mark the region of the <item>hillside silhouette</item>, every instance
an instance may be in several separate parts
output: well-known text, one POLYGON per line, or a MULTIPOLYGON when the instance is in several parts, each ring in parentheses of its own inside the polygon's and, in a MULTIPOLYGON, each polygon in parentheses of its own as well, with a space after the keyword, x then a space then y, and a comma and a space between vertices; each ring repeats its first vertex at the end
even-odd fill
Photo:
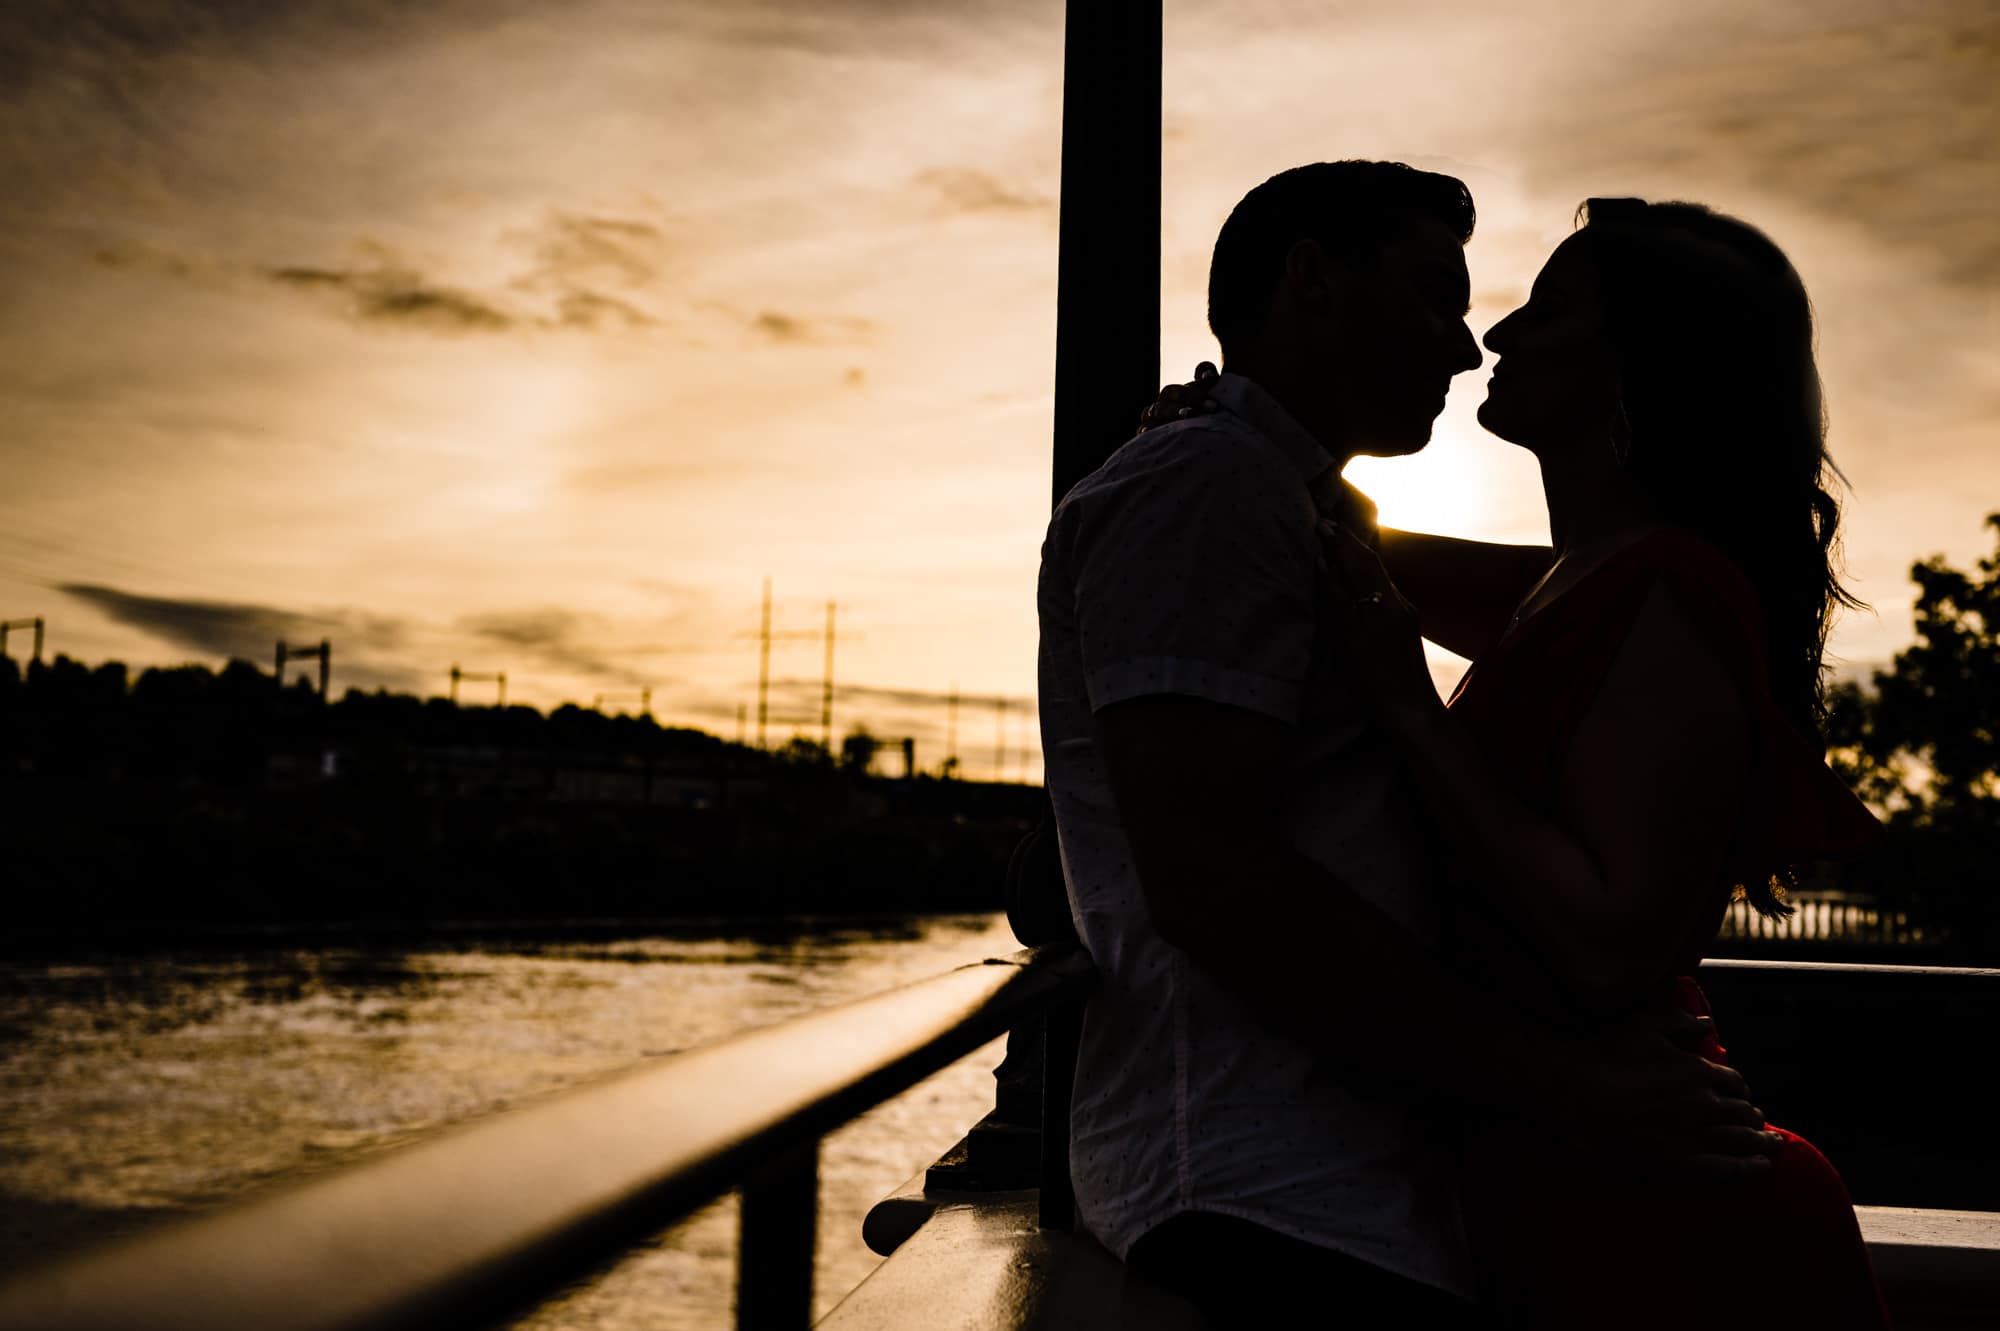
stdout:
POLYGON ((331 704, 240 659, 216 672, 198 664, 131 673, 116 661, 94 667, 60 656, 47 665, 0 660, 0 821, 15 932, 154 937, 181 927, 337 921, 526 920, 998 908, 1006 858, 1036 809, 1034 788, 871 772, 876 743, 863 732, 850 736, 838 756, 803 740, 766 753, 700 731, 562 705, 546 715, 528 706, 482 707, 384 692, 351 691, 331 704))

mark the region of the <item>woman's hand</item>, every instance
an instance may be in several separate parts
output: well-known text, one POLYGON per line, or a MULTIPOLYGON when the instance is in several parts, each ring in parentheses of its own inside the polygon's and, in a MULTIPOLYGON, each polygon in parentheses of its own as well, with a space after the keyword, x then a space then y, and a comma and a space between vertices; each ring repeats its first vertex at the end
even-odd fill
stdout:
POLYGON ((1376 552, 1346 527, 1324 518, 1318 528, 1329 570, 1325 592, 1340 635, 1341 647, 1355 684, 1382 720, 1397 730, 1420 724, 1440 709, 1440 700, 1423 653, 1417 610, 1400 594, 1376 552))
POLYGON ((1208 394, 1219 372, 1212 363, 1204 361, 1197 365, 1192 381, 1184 384, 1170 384, 1162 387, 1158 398, 1141 413, 1137 434, 1178 420, 1216 412, 1220 407, 1208 394))

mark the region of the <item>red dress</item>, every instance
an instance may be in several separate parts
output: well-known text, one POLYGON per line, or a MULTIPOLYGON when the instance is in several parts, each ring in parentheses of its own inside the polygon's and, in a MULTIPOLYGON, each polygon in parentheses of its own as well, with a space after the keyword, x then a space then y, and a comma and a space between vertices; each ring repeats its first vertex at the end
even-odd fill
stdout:
MULTIPOLYGON (((1790 1133, 1770 1173, 1746 1181, 1666 1181, 1610 1176, 1572 1158, 1494 1137, 1473 1141, 1467 1155, 1467 1223, 1487 1300, 1520 1327, 1778 1331, 1877 1331, 1888 1323, 1847 1192, 1834 1168, 1808 1142, 1790 1133)), ((1805 859, 1867 844, 1879 830, 1872 817, 1778 711, 1766 688, 1761 618, 1749 583, 1729 559, 1690 533, 1669 529, 1647 535, 1610 558, 1480 656, 1452 698, 1452 710, 1519 793, 1536 807, 1553 812, 1563 755, 1651 591, 1664 580, 1702 626, 1738 681, 1752 722, 1752 762, 1731 865, 1770 864, 1772 857, 1805 859)), ((1546 981, 1530 966, 1498 970, 1495 958, 1532 955, 1532 945, 1508 923, 1471 908, 1462 928, 1470 959, 1531 1009, 1555 1001, 1546 981)), ((1677 969, 1691 972, 1720 928, 1730 893, 1721 887, 1698 935, 1688 940, 1677 969)), ((1706 1016, 1709 1005, 1694 980, 1684 973, 1669 984, 1687 1009, 1706 1016)), ((1723 1062, 1724 1049, 1712 1040, 1704 1056, 1723 1062)))

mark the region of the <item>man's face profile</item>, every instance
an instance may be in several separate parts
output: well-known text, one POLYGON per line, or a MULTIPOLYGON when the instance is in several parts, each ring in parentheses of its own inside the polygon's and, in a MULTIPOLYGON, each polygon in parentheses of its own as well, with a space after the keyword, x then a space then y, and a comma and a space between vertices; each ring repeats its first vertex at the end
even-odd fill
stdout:
POLYGON ((1425 448, 1453 376, 1480 365, 1480 350, 1465 321, 1469 300, 1469 279, 1461 245, 1446 227, 1420 220, 1384 246, 1370 263, 1345 268, 1330 311, 1332 329, 1329 366, 1353 453, 1395 457, 1425 448))

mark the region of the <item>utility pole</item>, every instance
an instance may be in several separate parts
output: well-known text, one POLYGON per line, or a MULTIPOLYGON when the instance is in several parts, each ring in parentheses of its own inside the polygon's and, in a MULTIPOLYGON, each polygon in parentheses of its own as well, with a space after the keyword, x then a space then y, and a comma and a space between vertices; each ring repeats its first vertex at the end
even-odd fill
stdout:
POLYGON ((953 681, 948 699, 947 754, 943 770, 947 776, 956 776, 958 763, 956 744, 956 732, 959 698, 958 683, 953 681))
POLYGON ((1006 751, 1006 732, 1007 702, 1004 696, 998 696, 996 700, 996 751, 994 780, 998 782, 1004 780, 1006 751))
POLYGON ((766 748, 770 648, 774 641, 821 639, 824 645, 824 667, 821 719, 824 746, 831 754, 833 674, 835 603, 828 601, 826 626, 823 633, 809 630, 772 631, 771 579, 767 576, 764 580, 760 627, 756 635, 759 642, 759 663, 756 742, 759 749, 766 748))
POLYGON ((44 642, 45 619, 40 616, 5 621, 0 621, 0 656, 7 655, 7 636, 10 629, 32 628, 34 635, 31 662, 37 665, 41 664, 44 642))
POLYGON ((826 605, 826 622, 824 634, 824 653, 822 707, 822 743, 827 753, 831 755, 833 682, 836 602, 829 600, 826 605))
POLYGON ((761 750, 766 749, 766 736, 769 657, 771 634, 771 579, 767 575, 763 581, 762 610, 761 618, 757 718, 757 747, 761 750))
POLYGON ((319 665, 318 692, 322 703, 328 700, 331 652, 329 640, 322 639, 316 646, 304 647, 293 647, 281 640, 276 643, 276 659, 274 677, 279 689, 283 689, 285 671, 289 660, 317 658, 319 665))
POLYGON ((484 682, 497 682, 497 706, 504 708, 506 704, 506 672, 478 673, 464 671, 455 663, 450 670, 450 701, 456 705, 458 701, 459 685, 461 681, 484 682))

